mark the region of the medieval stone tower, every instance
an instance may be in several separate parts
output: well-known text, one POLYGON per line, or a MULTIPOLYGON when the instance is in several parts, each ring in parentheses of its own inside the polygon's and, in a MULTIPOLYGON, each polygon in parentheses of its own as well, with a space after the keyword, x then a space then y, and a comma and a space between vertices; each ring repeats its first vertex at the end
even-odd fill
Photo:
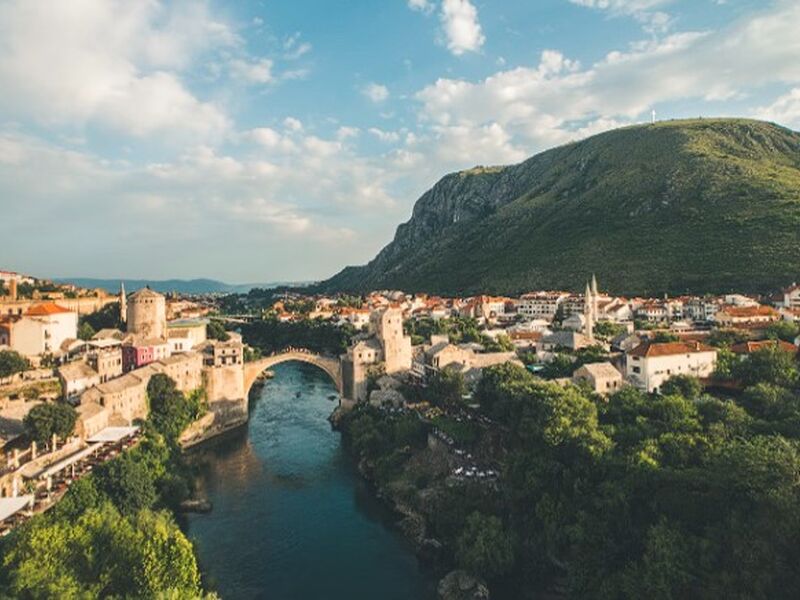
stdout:
POLYGON ((394 308, 388 308, 383 310, 373 312, 371 316, 370 328, 380 343, 382 350, 386 373, 391 374, 410 369, 412 364, 412 349, 410 337, 404 335, 402 310, 394 308))
POLYGON ((167 335, 166 300, 164 296, 148 288, 144 288, 132 294, 128 298, 126 315, 127 331, 136 335, 151 339, 153 338, 166 339, 167 335))

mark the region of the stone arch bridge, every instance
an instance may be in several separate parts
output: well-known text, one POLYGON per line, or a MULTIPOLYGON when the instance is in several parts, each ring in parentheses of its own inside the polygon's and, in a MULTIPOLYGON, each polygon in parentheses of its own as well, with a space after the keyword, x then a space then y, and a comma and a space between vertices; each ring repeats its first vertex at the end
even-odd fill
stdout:
POLYGON ((329 375, 341 396, 343 392, 343 383, 341 362, 338 358, 320 355, 304 349, 289 348, 273 355, 245 364, 245 395, 249 395, 252 386, 261 373, 278 364, 293 361, 302 362, 316 366, 329 375))

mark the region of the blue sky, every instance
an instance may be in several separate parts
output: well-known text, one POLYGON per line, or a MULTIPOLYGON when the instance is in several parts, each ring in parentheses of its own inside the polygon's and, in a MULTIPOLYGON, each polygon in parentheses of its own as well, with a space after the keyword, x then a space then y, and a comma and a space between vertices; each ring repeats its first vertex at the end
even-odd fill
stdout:
POLYGON ((476 165, 515 163, 541 150, 619 126, 645 121, 655 109, 659 117, 740 116, 763 118, 800 130, 800 4, 795 0, 445 0, 324 1, 112 0, 0 0, 0 267, 42 275, 167 278, 211 276, 231 282, 322 279, 348 264, 363 264, 390 240, 398 223, 408 220, 414 200, 446 173, 476 165))

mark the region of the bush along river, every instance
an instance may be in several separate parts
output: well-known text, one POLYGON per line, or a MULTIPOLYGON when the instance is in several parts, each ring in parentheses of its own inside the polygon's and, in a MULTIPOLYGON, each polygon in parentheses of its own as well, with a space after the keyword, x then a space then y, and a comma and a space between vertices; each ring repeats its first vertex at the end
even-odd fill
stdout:
POLYGON ((196 542, 200 563, 208 583, 223 599, 266 598, 273 600, 327 600, 348 599, 424 600, 436 597, 434 575, 421 568, 411 545, 393 526, 393 516, 368 487, 343 448, 340 434, 332 429, 327 419, 336 405, 330 398, 336 391, 326 375, 314 367, 294 362, 274 367, 275 377, 256 393, 252 404, 249 424, 193 451, 189 456, 198 473, 197 490, 214 504, 211 513, 188 516, 189 535, 196 542))

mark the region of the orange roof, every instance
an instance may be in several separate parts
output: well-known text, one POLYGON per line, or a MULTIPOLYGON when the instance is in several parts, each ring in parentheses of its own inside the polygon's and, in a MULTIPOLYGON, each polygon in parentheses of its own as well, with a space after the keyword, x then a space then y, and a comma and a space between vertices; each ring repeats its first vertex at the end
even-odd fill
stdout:
POLYGON ((45 316, 73 312, 52 302, 48 302, 35 305, 29 308, 25 314, 27 316, 45 316))
POLYGON ((758 341, 748 341, 736 344, 731 347, 731 351, 738 354, 749 354, 757 351, 763 348, 774 345, 787 352, 794 353, 798 351, 797 347, 790 343, 780 340, 781 341, 769 340, 762 340, 758 341))
POLYGON ((744 317, 767 316, 777 316, 777 311, 769 306, 760 305, 756 306, 732 307, 727 307, 718 312, 734 317, 744 317))
POLYGON ((696 341, 691 342, 676 342, 658 343, 642 344, 630 351, 629 356, 648 357, 653 357, 677 355, 684 354, 716 351, 714 348, 696 341))

